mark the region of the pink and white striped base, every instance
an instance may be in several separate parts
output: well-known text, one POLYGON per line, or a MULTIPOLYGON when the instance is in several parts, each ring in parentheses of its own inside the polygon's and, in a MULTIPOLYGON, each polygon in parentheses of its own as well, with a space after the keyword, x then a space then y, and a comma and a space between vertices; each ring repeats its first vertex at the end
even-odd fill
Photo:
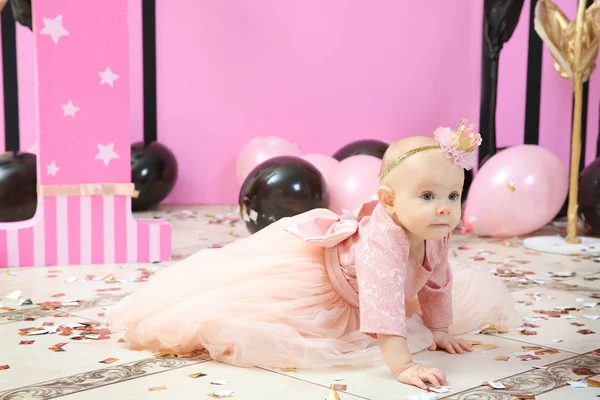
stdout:
POLYGON ((154 219, 142 220, 135 220, 131 213, 131 197, 119 195, 115 196, 39 196, 37 214, 29 221, 0 224, 0 267, 76 265, 166 261, 171 259, 171 226, 167 221, 154 219))

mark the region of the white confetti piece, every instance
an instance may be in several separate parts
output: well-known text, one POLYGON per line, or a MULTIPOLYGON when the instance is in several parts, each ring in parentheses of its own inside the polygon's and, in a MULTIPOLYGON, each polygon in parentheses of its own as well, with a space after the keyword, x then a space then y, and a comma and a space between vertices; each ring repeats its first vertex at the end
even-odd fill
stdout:
POLYGON ((570 306, 557 306, 559 307, 554 307, 555 310, 563 311, 568 310, 576 310, 576 307, 570 306))
POLYGON ((450 388, 447 386, 441 386, 440 388, 436 388, 431 386, 427 388, 430 390, 436 393, 446 393, 450 391, 450 388))
POLYGON ((581 381, 569 381, 567 382, 571 387, 576 388, 588 388, 589 386, 587 382, 581 381))
POLYGON ((522 319, 526 322, 533 323, 544 320, 542 318, 532 317, 522 317, 522 319))
POLYGON ((0 302, 0 307, 8 307, 10 308, 17 307, 25 305, 31 305, 32 303, 31 299, 23 298, 19 298, 18 300, 14 301, 8 301, 0 302))
POLYGON ((575 276, 575 272, 572 272, 562 271, 560 272, 547 272, 547 274, 553 277, 561 277, 563 278, 575 276))
POLYGON ((520 356, 525 356, 529 355, 533 356, 537 356, 534 351, 526 351, 524 352, 515 352, 514 351, 513 356, 517 357, 520 356))
POLYGON ((46 329, 42 328, 41 330, 37 330, 28 332, 26 335, 27 336, 31 336, 44 335, 48 333, 48 332, 46 329))
POLYGON ((232 395, 234 392, 234 390, 217 390, 219 391, 214 391, 212 392, 214 396, 221 397, 226 397, 232 395))
POLYGON ((251 221, 256 222, 258 217, 258 213, 254 210, 250 210, 249 217, 251 221))
POLYGON ((220 380, 214 380, 210 381, 210 384, 217 385, 226 385, 228 382, 228 380, 224 379, 220 380))
POLYGON ((84 336, 89 339, 94 340, 98 340, 100 338, 100 334, 85 334, 84 336))
POLYGON ((18 300, 21 295, 22 291, 20 290, 16 290, 6 295, 5 298, 13 300, 18 300))
POLYGON ((86 326, 80 323, 70 323, 63 325, 69 328, 75 329, 76 328, 82 327, 86 326))
POLYGON ((580 317, 592 320, 596 320, 600 318, 600 316, 596 315, 583 315, 580 317))

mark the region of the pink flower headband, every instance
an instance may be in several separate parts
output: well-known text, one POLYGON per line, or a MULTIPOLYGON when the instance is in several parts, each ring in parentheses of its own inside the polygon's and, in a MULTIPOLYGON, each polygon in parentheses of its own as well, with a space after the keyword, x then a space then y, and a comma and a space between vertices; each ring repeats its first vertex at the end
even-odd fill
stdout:
POLYGON ((462 119, 456 131, 447 127, 440 127, 435 130, 434 135, 434 139, 440 144, 421 147, 413 149, 403 154, 387 166, 380 176, 381 181, 398 165, 407 158, 422 151, 436 149, 442 149, 448 157, 452 159, 455 164, 460 166, 467 170, 472 169, 476 164, 477 160, 474 150, 481 145, 482 139, 479 133, 473 133, 474 125, 466 126, 466 119, 462 119))

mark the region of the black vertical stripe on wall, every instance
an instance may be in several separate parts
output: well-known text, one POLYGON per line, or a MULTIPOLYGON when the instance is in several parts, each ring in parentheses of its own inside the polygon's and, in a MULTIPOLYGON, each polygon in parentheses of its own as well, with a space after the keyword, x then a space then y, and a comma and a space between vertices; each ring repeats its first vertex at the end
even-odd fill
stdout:
POLYGON ((542 56, 543 43, 540 37, 534 29, 535 6, 538 0, 530 0, 529 32, 528 41, 528 51, 527 68, 526 91, 525 120, 524 143, 537 145, 539 142, 539 124, 540 118, 541 86, 542 56))
MULTIPOLYGON (((580 159, 579 172, 583 171, 585 164, 585 160, 587 137, 587 119, 588 115, 589 93, 589 80, 583 84, 582 103, 581 138, 581 151, 582 151, 580 159)), ((572 122, 573 120, 574 107, 572 107, 572 122)))
MULTIPOLYGON (((599 158, 600 156, 600 119, 599 117, 598 134, 596 145, 596 158, 599 158)), ((599 107, 599 116, 600 114, 600 105, 599 107)))
MULTIPOLYGON (((484 145, 480 146, 478 152, 479 165, 481 165, 483 160, 493 155, 490 151, 490 139, 492 125, 495 121, 495 104, 492 104, 492 97, 497 95, 496 89, 493 81, 497 79, 498 67, 498 60, 491 60, 488 54, 489 50, 484 36, 482 43, 481 72, 481 92, 479 122, 479 129, 484 145)), ((482 34, 485 36, 485 32, 482 34)))
POLYGON ((4 105, 5 131, 5 147, 6 151, 20 151, 19 115, 18 104, 17 56, 16 41, 16 26, 11 7, 7 5, 2 12, 1 19, 2 50, 4 105))
MULTIPOLYGON (((583 92, 582 118, 582 156, 580 162, 580 173, 585 167, 585 158, 587 143, 587 122, 589 102, 589 84, 591 79, 588 79, 588 81, 584 83, 583 92)), ((587 0, 586 7, 589 7, 593 4, 594 0, 587 0)))
POLYGON ((148 144, 157 140, 157 108, 156 59, 156 4, 155 0, 142 0, 142 19, 143 53, 143 87, 144 109, 144 142, 148 144))

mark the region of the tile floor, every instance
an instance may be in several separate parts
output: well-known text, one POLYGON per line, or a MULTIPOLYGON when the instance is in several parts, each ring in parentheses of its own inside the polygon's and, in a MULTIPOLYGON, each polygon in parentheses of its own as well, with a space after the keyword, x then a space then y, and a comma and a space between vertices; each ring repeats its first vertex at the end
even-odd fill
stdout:
MULTIPOLYGON (((365 368, 339 368, 323 370, 276 370, 237 368, 211 361, 202 353, 184 357, 159 357, 151 352, 130 350, 120 341, 121 335, 106 332, 104 309, 143 285, 145 277, 203 248, 219 246, 248 235, 243 223, 238 221, 234 206, 205 206, 201 207, 170 207, 158 212, 139 214, 141 218, 160 216, 172 221, 174 233, 174 261, 162 264, 81 266, 7 269, 0 274, 0 400, 65 398, 72 399, 145 399, 218 398, 216 394, 230 394, 232 400, 287 399, 292 400, 371 399, 384 400, 429 398, 421 390, 395 382, 383 364, 365 368), (33 327, 45 327, 47 333, 38 335, 20 335, 33 327), (345 390, 337 390, 337 398, 330 390, 331 384, 346 385, 345 390), (20 298, 16 300, 9 294, 20 290, 20 298), (227 380, 223 386, 210 383, 219 380, 227 380), (30 299, 32 304, 21 304, 23 299, 30 299)), ((442 368, 448 376, 450 391, 436 396, 445 399, 517 399, 516 395, 529 395, 538 400, 593 399, 600 397, 600 387, 591 386, 600 379, 600 304, 600 260, 539 254, 524 250, 519 239, 494 240, 456 234, 453 241, 452 260, 476 264, 487 269, 505 268, 503 278, 519 303, 519 308, 534 335, 518 333, 465 335, 467 339, 479 342, 472 354, 453 356, 438 352, 423 352, 415 356, 417 361, 442 368), (485 381, 502 382, 508 390, 494 390, 481 384, 485 381), (561 307, 573 307, 577 310, 553 315, 541 314, 561 307), (549 273, 567 271, 575 274, 566 278, 552 277, 549 273), (523 352, 532 352, 533 360, 522 360, 516 356, 523 352), (587 384, 589 377, 592 382, 588 388, 577 388, 571 385, 587 384)), ((549 232, 559 232, 550 227, 549 232)))

